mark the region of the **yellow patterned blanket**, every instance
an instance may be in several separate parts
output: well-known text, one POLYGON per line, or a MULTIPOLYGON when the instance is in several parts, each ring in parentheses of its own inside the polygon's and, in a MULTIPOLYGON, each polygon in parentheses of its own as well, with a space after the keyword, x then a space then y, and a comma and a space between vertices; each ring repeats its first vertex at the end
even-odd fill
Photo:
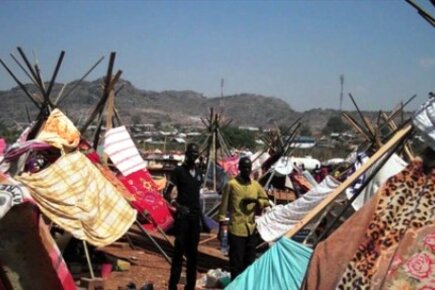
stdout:
POLYGON ((132 209, 122 195, 81 152, 76 151, 62 156, 48 168, 34 174, 24 173, 16 178, 29 188, 33 197, 44 214, 54 222, 77 238, 88 242, 96 246, 104 246, 110 244, 120 238, 130 227, 136 218, 136 211, 132 209))

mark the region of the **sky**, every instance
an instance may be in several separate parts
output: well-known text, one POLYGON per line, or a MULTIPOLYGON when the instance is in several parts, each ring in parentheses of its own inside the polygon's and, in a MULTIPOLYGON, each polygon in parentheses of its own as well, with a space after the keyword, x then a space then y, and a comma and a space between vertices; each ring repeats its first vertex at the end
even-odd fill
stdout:
MULTIPOLYGON (((344 76, 342 109, 355 109, 348 95, 352 94, 361 110, 390 110, 417 93, 417 97, 406 109, 414 110, 425 101, 430 91, 435 91, 435 28, 418 15, 412 6, 401 0, 365 1, 295 1, 101 1, 16 1, 2 0, 0 6, 0 58, 8 64, 23 82, 28 80, 10 57, 10 52, 18 56, 16 47, 20 46, 32 60, 38 61, 45 80, 49 80, 61 51, 65 49, 66 54, 57 81, 68 82, 81 78, 101 56, 105 60, 85 79, 91 81, 105 75, 110 52, 117 52, 115 68, 123 71, 122 78, 128 80, 139 89, 158 91, 171 90, 193 90, 207 97, 221 96, 221 79, 224 79, 223 95, 249 93, 281 98, 297 111, 319 108, 339 109, 340 104, 340 75, 344 76)), ((17 85, 4 69, 0 67, 0 90, 7 90, 17 85)), ((428 0, 417 0, 419 4, 435 17, 435 9, 428 0)))

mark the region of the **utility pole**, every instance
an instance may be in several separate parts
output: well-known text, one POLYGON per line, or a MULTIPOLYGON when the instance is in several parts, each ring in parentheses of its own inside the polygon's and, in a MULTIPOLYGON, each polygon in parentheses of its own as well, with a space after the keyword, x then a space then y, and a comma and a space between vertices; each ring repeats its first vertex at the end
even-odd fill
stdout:
POLYGON ((223 114, 224 108, 224 98, 223 100, 224 94, 224 78, 221 78, 220 86, 221 88, 221 94, 219 102, 219 110, 221 114, 223 114))
POLYGON ((221 87, 221 98, 223 98, 224 94, 223 95, 224 82, 224 78, 221 78, 221 85, 220 83, 221 87))
POLYGON ((340 76, 340 83, 341 87, 340 92, 340 98, 339 109, 340 113, 342 112, 343 96, 344 79, 344 75, 342 73, 340 76))

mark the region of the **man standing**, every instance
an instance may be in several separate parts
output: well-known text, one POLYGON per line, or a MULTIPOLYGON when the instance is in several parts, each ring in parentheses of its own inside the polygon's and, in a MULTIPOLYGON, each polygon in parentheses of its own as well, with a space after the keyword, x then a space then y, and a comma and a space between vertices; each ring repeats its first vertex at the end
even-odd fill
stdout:
POLYGON ((255 232, 255 212, 258 207, 263 208, 269 206, 268 198, 262 186, 256 180, 251 180, 250 176, 252 169, 252 161, 247 157, 242 157, 239 161, 239 174, 233 179, 228 182, 223 191, 221 207, 219 213, 219 219, 220 223, 224 222, 228 212, 230 217, 229 226, 229 254, 231 277, 232 281, 251 264, 255 261, 256 253, 257 240, 255 232))
POLYGON ((169 281, 169 290, 175 290, 179 281, 182 269, 183 255, 184 253, 187 259, 186 280, 185 290, 194 290, 196 281, 197 250, 200 234, 200 221, 201 217, 200 198, 200 190, 203 180, 201 172, 196 166, 195 161, 199 156, 199 152, 197 144, 191 143, 187 145, 185 156, 185 160, 183 164, 175 168, 171 175, 169 183, 164 192, 164 196, 175 209, 174 231, 175 237, 175 244, 169 281), (178 193, 176 198, 171 198, 171 191, 175 185, 178 193))

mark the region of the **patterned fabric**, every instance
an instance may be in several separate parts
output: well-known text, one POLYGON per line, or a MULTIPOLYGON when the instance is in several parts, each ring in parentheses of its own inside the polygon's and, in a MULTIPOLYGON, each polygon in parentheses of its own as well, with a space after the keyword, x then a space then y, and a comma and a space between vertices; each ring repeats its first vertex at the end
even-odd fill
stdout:
POLYGON ((0 219, 6 215, 6 214, 12 207, 25 201, 32 201, 29 191, 24 186, 13 179, 8 175, 0 173, 0 219))
POLYGON ((270 242, 279 238, 292 228, 310 211, 316 206, 328 195, 336 188, 340 185, 340 182, 335 179, 331 176, 327 176, 322 182, 293 202, 286 205, 276 205, 268 212, 256 220, 257 228, 263 240, 270 242))
POLYGON ((94 164, 105 178, 121 193, 126 200, 130 202, 135 200, 135 197, 118 178, 110 169, 104 166, 99 163, 94 163, 94 164))
POLYGON ((426 249, 431 246, 433 235, 431 230, 425 234, 421 233, 434 225, 435 195, 435 171, 428 175, 424 174, 421 161, 417 160, 412 162, 405 170, 390 178, 377 194, 378 201, 374 213, 368 226, 364 237, 353 257, 348 264, 338 284, 336 289, 381 289, 385 286, 391 289, 409 289, 402 287, 397 288, 395 283, 410 284, 412 289, 432 289, 427 287, 433 287, 435 279, 435 273, 432 269, 434 263, 432 249, 426 249), (403 271, 398 274, 386 285, 384 279, 391 271, 395 272, 397 265, 402 265, 403 271), (416 245, 420 244, 420 247, 408 247, 409 241, 416 245))
MULTIPOLYGON (((351 169, 347 172, 347 176, 350 176, 356 171, 366 162, 370 159, 369 158, 364 152, 358 152, 355 157, 355 161, 354 161, 351 169)), ((358 192, 364 183, 366 179, 366 173, 364 173, 349 187, 345 190, 347 196, 349 200, 356 192, 358 192)))
POLYGON ((318 243, 311 258, 309 266, 306 275, 305 282, 301 290, 326 290, 335 289, 347 265, 354 255, 363 239, 366 230, 370 222, 377 205, 377 196, 374 196, 365 206, 353 214, 326 239, 322 242, 318 243))
POLYGON ((39 172, 31 174, 25 173, 16 178, 30 189, 33 197, 44 214, 61 227, 69 232, 78 239, 85 240, 96 246, 105 246, 119 239, 129 228, 136 218, 136 213, 114 186, 105 179, 97 168, 81 153, 77 151, 62 156, 49 167, 39 172))
POLYGON ((220 161, 219 164, 228 175, 229 177, 233 177, 237 176, 239 172, 238 167, 239 157, 237 156, 232 156, 220 161))
POLYGON ((15 143, 11 146, 10 146, 6 152, 5 151, 4 157, 6 161, 13 161, 18 158, 23 154, 29 151, 40 151, 47 150, 54 147, 42 141, 34 140, 28 140, 30 141, 25 141, 21 143, 15 143))
POLYGON ((146 164, 139 153, 129 134, 127 130, 124 126, 121 126, 107 131, 106 133, 103 148, 104 146, 104 151, 109 157, 118 170, 125 176, 126 176, 139 170, 146 168, 146 164))
POLYGON ((118 178, 129 191, 134 198, 131 202, 132 206, 140 213, 148 214, 151 218, 152 223, 144 224, 144 227, 151 230, 155 228, 157 225, 166 231, 173 223, 173 219, 167 203, 161 195, 155 189, 155 185, 150 175, 147 170, 143 169, 126 176, 119 175, 118 178))
POLYGON ((160 176, 158 177, 154 176, 153 178, 155 185, 156 183, 157 191, 160 192, 164 189, 165 189, 167 184, 167 180, 166 176, 160 176))
POLYGON ((80 141, 80 133, 71 121, 58 109, 54 109, 49 116, 47 120, 41 129, 40 133, 37 135, 36 140, 42 141, 55 147, 68 152, 75 149, 78 145, 80 141))
POLYGON ((73 290, 77 289, 75 282, 70 272, 56 243, 52 237, 49 230, 41 216, 40 216, 38 211, 37 219, 39 223, 39 235, 45 246, 51 261, 52 266, 55 271, 60 282, 62 286, 62 290, 73 290))
POLYGON ((388 256, 384 257, 385 259, 380 261, 379 268, 388 268, 383 288, 391 290, 398 289, 434 289, 435 283, 435 225, 431 225, 418 230, 411 230, 400 243, 400 247, 396 252, 393 258, 390 266, 390 260, 388 256))

